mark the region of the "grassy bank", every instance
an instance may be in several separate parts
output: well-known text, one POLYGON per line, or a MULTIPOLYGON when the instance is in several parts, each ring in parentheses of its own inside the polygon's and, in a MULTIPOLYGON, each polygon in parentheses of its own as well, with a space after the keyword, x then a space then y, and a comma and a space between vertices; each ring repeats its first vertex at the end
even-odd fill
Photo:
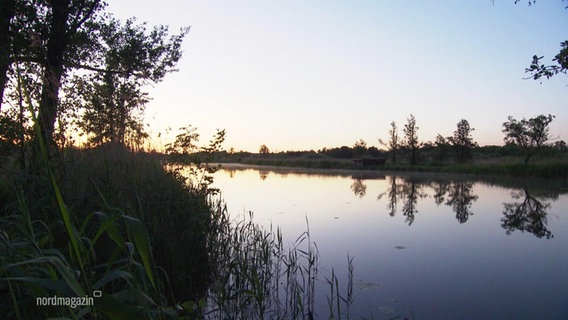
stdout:
MULTIPOLYGON (((560 158, 548 159, 542 159, 526 164, 520 158, 509 159, 492 159, 489 161, 480 161, 462 164, 450 163, 427 163, 412 165, 404 163, 400 164, 392 164, 388 162, 384 165, 380 166, 362 167, 355 164, 352 160, 346 159, 333 159, 329 158, 321 159, 291 158, 287 158, 264 156, 242 158, 239 163, 245 164, 299 168, 324 169, 364 170, 375 171, 429 172, 462 173, 470 174, 491 175, 519 177, 517 176, 543 178, 568 179, 568 160, 560 158)), ((221 162, 229 161, 229 159, 217 159, 221 162)))
POLYGON ((64 150, 61 155, 62 163, 57 174, 49 170, 31 172, 14 167, 0 171, 0 197, 3 201, 0 207, 0 311, 4 319, 68 318, 73 319, 247 319, 348 317, 352 300, 353 260, 347 262, 351 277, 347 288, 339 288, 334 272, 327 276, 318 271, 318 251, 307 230, 290 246, 283 244, 280 230, 263 230, 249 218, 231 219, 222 201, 199 183, 180 175, 179 171, 166 171, 157 159, 141 153, 133 153, 121 146, 109 145, 89 150, 64 150), (93 297, 95 291, 102 293, 89 305, 39 305, 37 299, 87 297, 93 297), (315 314, 316 282, 322 282, 328 289, 326 315, 315 314))
POLYGON ((48 169, 33 171, 17 170, 3 171, 1 178, 3 187, 1 214, 1 275, 2 313, 5 318, 26 319, 53 317, 130 319, 134 317, 150 318, 177 317, 175 305, 188 301, 193 304, 204 298, 210 282, 211 265, 207 248, 212 212, 211 202, 205 193, 186 183, 185 179, 164 171, 160 163, 143 154, 131 152, 122 146, 108 145, 97 149, 85 150, 66 150, 61 154, 62 164, 57 174, 48 169), (37 306, 37 297, 80 297, 91 295, 93 291, 103 292, 103 297, 94 300, 96 304, 74 308, 63 306, 37 306))

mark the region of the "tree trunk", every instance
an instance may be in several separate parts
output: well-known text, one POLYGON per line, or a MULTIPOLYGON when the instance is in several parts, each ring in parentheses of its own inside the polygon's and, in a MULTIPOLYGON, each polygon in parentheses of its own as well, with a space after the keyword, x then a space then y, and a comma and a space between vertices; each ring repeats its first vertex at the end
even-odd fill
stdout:
POLYGON ((14 0, 2 0, 0 3, 0 112, 2 105, 4 92, 8 78, 7 72, 11 63, 10 50, 11 52, 10 23, 14 15, 14 11, 15 7, 14 0))
POLYGON ((69 34, 68 25, 70 0, 55 0, 51 2, 52 8, 52 14, 50 22, 50 31, 46 51, 46 63, 44 67, 44 75, 39 107, 38 121, 45 143, 51 146, 54 145, 53 133, 58 110, 59 99, 58 95, 64 70, 64 53, 67 46, 69 34))

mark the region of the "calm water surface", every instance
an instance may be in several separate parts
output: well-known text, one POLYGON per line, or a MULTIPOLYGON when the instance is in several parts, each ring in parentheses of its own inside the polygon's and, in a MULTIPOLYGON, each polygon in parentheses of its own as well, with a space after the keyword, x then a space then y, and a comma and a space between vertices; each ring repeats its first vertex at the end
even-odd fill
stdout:
MULTIPOLYGON (((339 285, 345 288, 347 276, 347 254, 354 258, 355 301, 351 315, 388 319, 398 316, 420 319, 568 319, 568 189, 565 184, 549 181, 493 181, 437 175, 403 176, 388 174, 371 176, 359 173, 314 173, 228 166, 215 175, 215 185, 220 189, 232 216, 254 212, 254 221, 265 227, 280 226, 287 242, 292 243, 306 228, 307 218, 312 239, 319 247, 321 278, 333 268, 341 281, 339 285)), ((325 310, 325 292, 321 293, 325 310)))

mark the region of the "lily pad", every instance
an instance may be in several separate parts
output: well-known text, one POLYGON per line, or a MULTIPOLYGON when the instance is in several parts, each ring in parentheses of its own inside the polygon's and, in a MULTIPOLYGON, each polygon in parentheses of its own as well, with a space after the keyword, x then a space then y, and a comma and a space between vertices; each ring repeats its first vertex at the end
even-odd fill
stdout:
POLYGON ((382 306, 378 309, 383 313, 388 314, 393 314, 395 310, 394 308, 386 306, 382 306))
POLYGON ((380 287, 380 285, 375 283, 369 282, 364 282, 361 280, 360 280, 356 283, 356 287, 360 290, 361 290, 365 291, 374 289, 380 287))

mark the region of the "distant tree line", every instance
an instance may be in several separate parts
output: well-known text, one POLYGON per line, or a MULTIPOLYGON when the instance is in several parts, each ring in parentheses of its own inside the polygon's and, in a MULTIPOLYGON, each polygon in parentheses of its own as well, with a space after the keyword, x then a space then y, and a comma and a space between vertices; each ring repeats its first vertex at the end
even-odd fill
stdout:
POLYGON ((392 164, 397 164, 398 154, 405 156, 408 164, 414 165, 420 162, 441 163, 449 162, 453 159, 454 163, 464 163, 472 161, 474 152, 487 155, 489 153, 495 156, 502 155, 524 155, 524 162, 528 163, 533 156, 539 154, 563 153, 567 152, 566 143, 562 139, 550 144, 549 126, 553 119, 554 115, 539 115, 533 118, 517 120, 511 116, 502 125, 505 145, 501 147, 497 146, 480 147, 471 134, 475 131, 466 119, 460 119, 452 136, 445 137, 438 133, 434 141, 420 142, 417 133, 419 128, 416 123, 416 118, 412 114, 407 118, 407 122, 404 126, 402 139, 399 137, 397 124, 393 121, 390 125, 389 138, 386 142, 379 138, 379 143, 386 147, 386 151, 392 164))
MULTIPOLYGON (((301 158, 308 160, 323 160, 327 158, 343 160, 348 160, 366 158, 385 158, 390 165, 414 165, 423 164, 441 165, 453 163, 462 164, 474 161, 474 157, 482 159, 505 157, 522 157, 525 164, 536 155, 547 156, 555 156, 567 153, 568 149, 565 141, 559 140, 552 142, 549 132, 550 123, 556 118, 552 115, 539 115, 529 119, 523 118, 519 120, 509 116, 502 126, 504 146, 480 146, 473 138, 474 129, 466 119, 461 119, 456 125, 455 131, 449 136, 437 135, 434 141, 421 141, 418 134, 419 127, 416 119, 411 113, 404 124, 401 135, 395 121, 390 122, 387 140, 378 139, 379 144, 385 149, 380 149, 374 146, 369 146, 365 140, 359 138, 352 146, 326 147, 317 151, 295 151, 271 152, 266 144, 260 145, 258 156, 284 159, 301 158)), ((236 152, 226 153, 219 158, 241 159, 254 156, 251 152, 236 152)))

